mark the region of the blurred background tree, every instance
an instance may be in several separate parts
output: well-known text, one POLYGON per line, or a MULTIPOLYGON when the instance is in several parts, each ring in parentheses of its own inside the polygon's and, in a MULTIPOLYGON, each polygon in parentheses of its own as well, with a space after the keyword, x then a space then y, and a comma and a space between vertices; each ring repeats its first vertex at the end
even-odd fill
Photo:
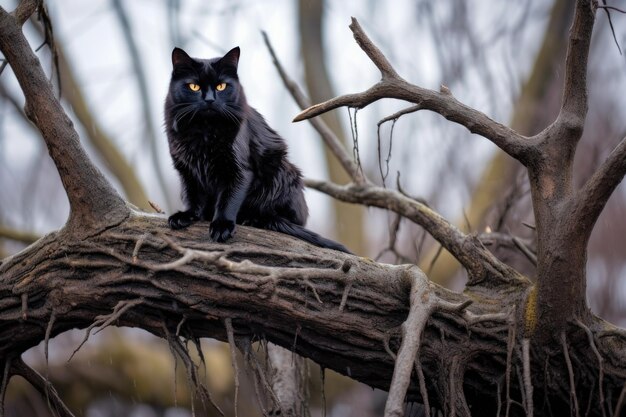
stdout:
MULTIPOLYGON (((249 100, 289 142, 291 157, 308 177, 346 181, 311 127, 289 123, 298 110, 278 77, 262 41, 260 30, 266 30, 285 68, 315 102, 369 86, 379 75, 351 40, 347 25, 351 15, 357 16, 404 77, 428 88, 449 87, 460 100, 527 135, 540 131, 559 109, 562 69, 571 10, 566 0, 531 0, 508 2, 402 0, 393 2, 312 0, 123 2, 119 0, 47 0, 47 6, 54 31, 53 41, 34 20, 24 27, 44 62, 91 156, 132 204, 148 209, 151 201, 169 213, 180 207, 178 179, 171 166, 162 127, 162 104, 169 80, 171 48, 179 45, 198 58, 216 56, 236 45, 242 46, 240 75, 249 100)), ((399 110, 399 104, 387 101, 358 112, 336 112, 323 116, 328 125, 355 155, 370 178, 390 187, 400 184, 405 192, 423 198, 447 218, 459 218, 458 226, 470 232, 513 232, 533 244, 533 219, 527 180, 515 163, 486 141, 463 140, 468 131, 445 123, 435 114, 418 113, 377 125, 382 118, 399 110)), ((83 333, 66 333, 52 341, 50 367, 44 367, 42 346, 32 350, 27 357, 40 372, 46 373, 71 406, 85 416, 190 416, 191 404, 182 367, 176 367, 166 344, 141 332, 130 330, 108 330, 88 342, 89 347, 65 364, 83 333)), ((22 112, 23 100, 9 66, 0 75, 0 258, 15 253, 40 235, 63 225, 68 209, 67 199, 41 140, 22 112)), ((393 263, 419 262, 432 279, 456 289, 464 283, 463 271, 421 229, 376 210, 350 206, 307 191, 311 212, 310 228, 341 241, 358 254, 393 263)), ((596 27, 589 74, 590 109, 587 128, 576 163, 589 173, 626 132, 625 101, 626 59, 618 53, 605 13, 600 14, 596 27)), ((623 184, 610 200, 590 240, 588 297, 595 312, 615 324, 626 326, 624 280, 615 280, 626 272, 626 191, 623 184)), ((312 415, 347 416, 378 416, 385 396, 333 373, 326 374, 322 400, 321 378, 310 378, 312 415)), ((227 415, 232 415, 233 379, 228 348, 217 342, 202 342, 208 382, 227 415)), ((13 381, 8 396, 7 416, 39 416, 54 415, 25 386, 13 381)), ((534 263, 507 247, 499 247, 495 253, 532 277, 534 263)), ((239 415, 259 416, 250 379, 241 388, 239 415)), ((624 45, 626 26, 615 21, 616 41, 624 45)), ((13 10, 15 1, 0 0, 4 8, 13 10)), ((324 375, 318 368, 309 364, 310 375, 324 375)))

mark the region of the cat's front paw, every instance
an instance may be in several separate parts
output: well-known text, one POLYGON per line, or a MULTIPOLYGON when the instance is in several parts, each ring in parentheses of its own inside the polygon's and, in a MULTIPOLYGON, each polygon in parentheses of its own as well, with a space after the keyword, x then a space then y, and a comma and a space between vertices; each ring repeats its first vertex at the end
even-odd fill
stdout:
POLYGON ((195 221, 199 220, 197 216, 193 212, 189 211, 181 211, 183 212, 178 212, 172 215, 168 219, 168 223, 171 229, 180 229, 185 228, 191 225, 195 221))
POLYGON ((232 237, 235 227, 235 222, 231 220, 223 219, 215 219, 210 224, 210 236, 213 241, 222 243, 226 241, 232 237))

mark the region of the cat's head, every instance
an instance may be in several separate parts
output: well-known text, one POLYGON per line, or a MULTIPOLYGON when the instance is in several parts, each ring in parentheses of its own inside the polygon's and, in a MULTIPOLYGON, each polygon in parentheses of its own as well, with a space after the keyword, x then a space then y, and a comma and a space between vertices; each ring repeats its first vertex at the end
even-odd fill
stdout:
POLYGON ((198 59, 190 57, 184 50, 175 47, 172 53, 172 62, 173 68, 168 97, 167 111, 172 112, 173 129, 176 131, 186 123, 191 122, 197 118, 221 119, 225 122, 239 124, 243 116, 243 111, 246 104, 244 93, 238 79, 237 69, 240 53, 239 47, 235 47, 223 56, 211 59, 198 59))

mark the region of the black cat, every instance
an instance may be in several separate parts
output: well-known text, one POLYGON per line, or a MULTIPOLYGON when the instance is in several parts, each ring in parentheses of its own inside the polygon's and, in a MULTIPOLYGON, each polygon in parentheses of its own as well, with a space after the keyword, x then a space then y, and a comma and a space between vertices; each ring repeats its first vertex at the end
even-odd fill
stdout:
POLYGON ((282 232, 302 239, 319 246, 349 252, 344 246, 315 234, 303 227, 308 215, 300 170, 287 160, 287 147, 284 141, 247 102, 237 74, 240 51, 237 46, 222 57, 207 60, 192 58, 181 49, 175 48, 172 53, 173 70, 168 94, 165 103, 165 122, 171 156, 182 180, 183 198, 187 209, 169 216, 169 226, 175 229, 183 228, 198 220, 210 220, 210 236, 214 241, 224 242, 232 236, 236 223, 282 232))

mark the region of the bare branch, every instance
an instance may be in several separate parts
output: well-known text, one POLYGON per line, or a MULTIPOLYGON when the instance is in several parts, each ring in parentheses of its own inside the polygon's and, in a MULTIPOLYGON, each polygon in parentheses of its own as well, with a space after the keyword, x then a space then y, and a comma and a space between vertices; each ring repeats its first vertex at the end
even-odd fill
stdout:
MULTIPOLYGON (((168 189, 163 170, 159 157, 158 138, 154 128, 154 123, 150 104, 152 101, 149 96, 149 91, 147 79, 142 63, 140 51, 132 34, 131 26, 122 0, 112 0, 112 7, 119 21, 132 64, 137 83, 142 106, 142 118, 145 128, 145 134, 148 141, 150 150, 152 163, 158 184, 164 195, 168 208, 172 208, 172 199, 168 189)), ((144 201, 142 207, 146 204, 144 201)))
POLYGON ((576 390, 574 373, 572 364, 569 353, 566 335, 564 331, 561 335, 561 343, 566 364, 568 371, 569 376, 570 396, 570 411, 573 407, 575 417, 580 417, 579 408, 576 390))
POLYGON ((416 104, 411 108, 412 112, 421 109, 434 111, 449 120, 464 126, 471 132, 485 137, 513 157, 526 165, 532 143, 530 140, 511 129, 491 119, 483 113, 461 103, 453 97, 449 90, 445 89, 439 92, 422 88, 411 84, 398 76, 386 59, 362 30, 355 18, 350 26, 354 33, 355 39, 377 66, 383 74, 382 80, 364 92, 340 96, 310 107, 303 111, 294 118, 295 122, 309 119, 340 107, 362 108, 382 98, 393 98, 407 101, 416 104))
MULTIPOLYGON (((346 150, 341 141, 321 118, 313 118, 308 120, 319 134, 331 151, 336 157, 346 172, 355 182, 360 183, 366 180, 362 171, 358 167, 351 156, 346 150)), ((285 86, 292 96, 294 100, 302 110, 310 106, 310 101, 304 94, 295 81, 290 78, 282 66, 265 31, 261 31, 262 35, 273 62, 285 86)))
POLYGON ((231 357, 231 361, 234 373, 235 392, 234 395, 234 413, 235 417, 238 417, 238 405, 239 383, 239 369, 237 361, 236 350, 236 346, 234 336, 234 330, 232 324, 232 320, 229 318, 225 318, 224 323, 227 334, 227 338, 229 345, 231 357))
POLYGON ((49 381, 29 366, 20 358, 14 358, 11 362, 11 371, 13 374, 20 375, 30 383, 40 394, 51 402, 51 406, 54 412, 60 417, 74 417, 74 415, 67 407, 61 399, 56 391, 49 381))
POLYGON ((497 260, 493 254, 475 242, 473 237, 464 234, 457 228, 424 204, 402 194, 397 191, 369 185, 354 185, 340 186, 326 182, 307 179, 305 183, 308 187, 312 188, 336 198, 347 202, 388 209, 395 212, 420 225, 427 231, 469 271, 470 280, 482 280, 487 275, 507 281, 513 277, 513 281, 522 282, 528 282, 528 280, 508 266, 497 260))
POLYGON ((613 10, 618 11, 622 13, 626 13, 626 11, 613 7, 607 6, 606 4, 606 0, 603 0, 603 6, 597 6, 597 8, 601 8, 605 10, 613 38, 616 45, 621 56, 622 54, 621 48, 620 46, 616 35, 611 16, 610 11, 611 10, 613 10))
POLYGON ((621 9, 613 6, 608 5, 604 4, 606 5, 599 5, 596 7, 600 9, 611 10, 616 11, 620 13, 626 14, 626 10, 621 9))
POLYGON ((49 152, 56 165, 68 197, 71 209, 70 224, 77 233, 85 234, 98 229, 104 224, 118 223, 128 216, 129 211, 124 202, 100 172, 92 163, 81 146, 78 135, 54 94, 40 63, 30 47, 15 19, 3 9, 0 9, 0 49, 11 66, 26 97, 26 114, 39 128, 48 147, 49 152))
POLYGON ((572 224, 575 224, 577 229, 584 237, 585 241, 587 241, 592 231, 594 225, 604 208, 609 199, 626 174, 626 136, 621 141, 573 199, 572 202, 572 224))
POLYGON ((531 375, 530 350, 530 343, 529 339, 523 339, 522 343, 523 361, 523 376, 524 386, 526 397, 526 415, 529 417, 533 417, 534 413, 533 406, 533 389, 531 375))
POLYGON ((558 127, 563 127, 572 132, 574 141, 567 135, 556 135, 555 138, 563 138, 570 142, 577 142, 581 135, 588 107, 587 92, 587 71, 588 57, 595 16, 595 12, 592 0, 577 0, 574 19, 570 32, 565 68, 565 75, 563 97, 561 111, 554 125, 558 127))
MULTIPOLYGON (((86 140, 98 152, 100 157, 109 173, 115 176, 123 190, 127 200, 141 209, 147 209, 149 204, 148 197, 133 167, 116 145, 114 140, 105 130, 101 124, 96 118, 85 97, 82 86, 78 81, 75 73, 67 58, 64 46, 54 38, 51 46, 57 57, 57 67, 60 79, 61 96, 68 102, 74 115, 84 128, 84 135, 82 139, 86 140)), ((33 22, 35 27, 42 36, 46 36, 46 28, 37 22, 33 22)))
POLYGON ((431 314, 436 309, 437 297, 430 291, 428 279, 422 271, 414 266, 406 270, 407 279, 411 281, 410 304, 410 310, 407 319, 402 325, 402 342, 396 358, 396 362, 387 400, 384 412, 384 417, 400 417, 404 415, 404 408, 405 398, 420 345, 424 329, 431 314))
POLYGON ((0 225, 0 238, 3 238, 16 241, 27 244, 31 244, 40 238, 40 236, 34 233, 25 231, 17 230, 0 225))
POLYGON ((43 0, 21 0, 17 7, 12 14, 13 14, 19 25, 22 26, 30 17, 37 9, 41 4, 43 0))
POLYGON ((352 17, 349 27, 352 31, 355 39, 357 43, 370 59, 377 67, 380 71, 383 79, 388 78, 400 78, 387 59, 384 55, 368 37, 362 29, 356 18, 352 17))

